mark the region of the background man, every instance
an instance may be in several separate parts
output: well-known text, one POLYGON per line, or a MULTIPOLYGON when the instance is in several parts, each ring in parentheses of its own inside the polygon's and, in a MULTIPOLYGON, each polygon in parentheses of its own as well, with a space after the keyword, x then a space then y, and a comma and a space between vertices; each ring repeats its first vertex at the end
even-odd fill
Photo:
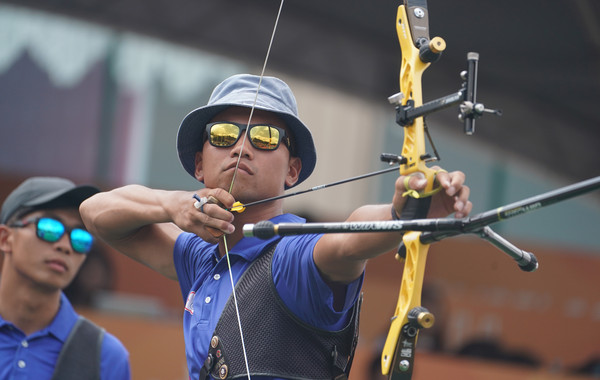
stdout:
POLYGON ((127 351, 117 338, 78 316, 62 291, 74 278, 94 243, 92 236, 85 228, 77 208, 83 200, 100 190, 91 186, 77 186, 67 179, 52 177, 33 177, 23 182, 7 197, 2 206, 0 220, 0 250, 3 254, 3 262, 0 280, 0 379, 83 379, 126 380, 131 378, 127 351))

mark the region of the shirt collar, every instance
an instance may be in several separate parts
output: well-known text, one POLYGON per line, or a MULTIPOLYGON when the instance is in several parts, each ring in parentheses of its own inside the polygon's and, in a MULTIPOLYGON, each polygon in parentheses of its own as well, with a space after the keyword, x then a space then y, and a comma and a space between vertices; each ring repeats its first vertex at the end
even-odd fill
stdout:
POLYGON ((55 317, 51 323, 46 329, 49 333, 53 335, 58 339, 64 342, 67 338, 70 332, 78 317, 71 304, 65 295, 61 291, 61 296, 60 307, 58 312, 55 317))
MULTIPOLYGON (((43 335, 50 334, 63 342, 66 340, 78 317, 72 306, 66 296, 61 292, 60 306, 58 312, 50 324, 41 330, 33 333, 32 335, 43 335)), ((5 320, 0 316, 0 327, 13 324, 5 320)))

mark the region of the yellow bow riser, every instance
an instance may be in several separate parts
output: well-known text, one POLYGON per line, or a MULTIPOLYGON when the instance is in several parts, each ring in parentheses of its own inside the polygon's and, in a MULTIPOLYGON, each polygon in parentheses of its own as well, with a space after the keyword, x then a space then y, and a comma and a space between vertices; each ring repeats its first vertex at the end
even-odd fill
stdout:
MULTIPOLYGON (((406 256, 398 301, 382 354, 381 363, 383 374, 394 380, 411 379, 418 329, 432 327, 434 320, 433 315, 420 306, 424 272, 429 245, 420 244, 420 232, 407 232, 402 239, 406 249, 406 256)), ((399 80, 402 97, 400 101, 401 106, 411 106, 415 108, 422 105, 422 88, 421 84, 422 74, 431 63, 423 61, 418 48, 412 35, 407 12, 412 12, 412 22, 423 23, 423 39, 430 45, 430 49, 441 52, 445 47, 445 42, 437 36, 430 42, 427 33, 427 11, 420 8, 401 5, 398 9, 396 27, 402 53, 401 71, 399 80)), ((404 139, 401 156, 407 161, 400 167, 400 173, 406 176, 416 173, 422 173, 428 182, 422 194, 406 193, 416 198, 433 195, 436 171, 426 166, 426 152, 425 129, 423 117, 417 117, 411 124, 404 126, 404 139)), ((404 259, 397 256, 399 260, 404 259)))

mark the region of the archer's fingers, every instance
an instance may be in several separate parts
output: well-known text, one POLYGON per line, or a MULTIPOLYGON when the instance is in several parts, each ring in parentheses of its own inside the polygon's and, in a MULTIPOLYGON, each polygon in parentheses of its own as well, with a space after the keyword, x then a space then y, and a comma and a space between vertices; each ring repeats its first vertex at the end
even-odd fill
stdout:
POLYGON ((194 198, 197 200, 194 204, 196 211, 194 218, 197 224, 195 228, 201 230, 196 232, 199 236, 208 241, 213 239, 206 239, 210 237, 218 238, 225 233, 230 234, 235 230, 232 224, 234 218, 233 214, 223 207, 231 206, 235 200, 230 194, 221 189, 214 189, 206 190, 206 189, 194 194, 194 198), (199 192, 203 196, 198 196, 199 192))
POLYGON ((234 197, 229 193, 223 189, 216 188, 210 190, 207 196, 208 200, 207 204, 214 204, 220 207, 220 208, 227 209, 232 207, 235 201, 234 197))
POLYGON ((437 169, 436 176, 436 180, 445 191, 448 196, 454 196, 458 194, 464 186, 465 178, 466 178, 464 173, 460 171, 447 172, 442 169, 437 169))
POLYGON ((461 171, 454 171, 448 173, 442 170, 437 173, 436 178, 448 196, 453 197, 454 201, 452 207, 456 218, 461 218, 467 216, 470 212, 472 208, 472 204, 469 200, 470 193, 470 189, 465 183, 466 175, 461 171))
POLYGON ((462 186, 460 190, 454 198, 454 204, 453 206, 456 218, 460 218, 465 217, 471 212, 473 206, 471 201, 469 201, 470 192, 470 188, 467 186, 462 186))

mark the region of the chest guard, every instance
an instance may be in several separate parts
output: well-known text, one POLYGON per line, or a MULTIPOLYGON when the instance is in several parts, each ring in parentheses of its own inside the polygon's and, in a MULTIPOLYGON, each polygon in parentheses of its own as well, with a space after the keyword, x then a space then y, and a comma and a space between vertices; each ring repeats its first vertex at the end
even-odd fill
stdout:
MULTIPOLYGON (((358 338, 359 311, 362 299, 362 294, 352 310, 352 316, 346 326, 340 331, 327 331, 313 327, 302 321, 289 310, 279 296, 273 282, 271 265, 276 244, 265 249, 264 253, 246 270, 235 287, 236 292, 251 376, 268 376, 299 380, 347 380, 358 338)), ((241 339, 239 331, 235 307, 232 294, 227 302, 213 334, 208 356, 201 371, 200 380, 207 379, 209 374, 216 379, 235 379, 247 377, 241 339)))

